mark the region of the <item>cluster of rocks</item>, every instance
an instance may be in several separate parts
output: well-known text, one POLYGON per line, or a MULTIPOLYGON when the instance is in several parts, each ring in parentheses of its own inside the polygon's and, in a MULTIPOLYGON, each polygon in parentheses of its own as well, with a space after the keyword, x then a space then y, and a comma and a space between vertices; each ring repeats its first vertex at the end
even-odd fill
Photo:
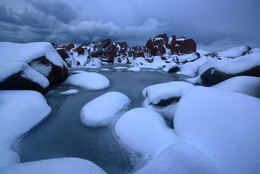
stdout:
MULTIPOLYGON (((71 66, 71 63, 67 59, 73 56, 77 56, 84 55, 86 59, 94 58, 98 58, 103 62, 114 63, 115 58, 118 57, 116 62, 121 63, 123 59, 127 59, 126 63, 131 63, 128 58, 135 58, 139 57, 148 58, 155 56, 173 55, 177 55, 190 53, 196 52, 196 42, 192 39, 186 39, 185 37, 177 38, 174 35, 169 37, 165 34, 162 34, 148 40, 145 46, 139 46, 131 47, 125 42, 113 42, 109 39, 104 40, 99 42, 95 42, 85 43, 79 46, 74 45, 76 44, 71 44, 59 46, 53 43, 54 48, 55 48, 61 57, 65 60, 67 60, 68 66, 71 66)), ((76 65, 80 65, 80 62, 77 62, 76 65)))

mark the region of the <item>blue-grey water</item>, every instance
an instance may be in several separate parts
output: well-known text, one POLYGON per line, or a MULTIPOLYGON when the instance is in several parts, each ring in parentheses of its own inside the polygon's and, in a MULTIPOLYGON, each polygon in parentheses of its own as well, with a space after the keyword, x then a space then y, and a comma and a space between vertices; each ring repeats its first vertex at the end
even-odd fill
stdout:
MULTIPOLYGON (((151 71, 136 72, 118 71, 112 70, 114 71, 99 71, 111 81, 111 86, 107 89, 96 91, 91 91, 65 84, 58 85, 52 88, 52 92, 46 94, 45 97, 52 109, 51 113, 47 118, 21 138, 16 147, 21 159, 21 162, 26 162, 53 158, 66 157, 77 157, 89 160, 98 165, 108 173, 131 173, 138 168, 145 164, 143 160, 142 161, 140 155, 131 152, 123 147, 118 141, 113 130, 113 125, 105 127, 93 128, 88 127, 82 124, 80 120, 80 111, 83 105, 89 101, 109 91, 118 91, 127 95, 131 100, 131 104, 128 109, 139 107, 141 107, 143 98, 141 94, 142 89, 153 84, 167 82, 178 79, 177 78, 166 73, 151 71), (79 93, 72 95, 61 95, 59 93, 69 89, 78 89, 79 93)), ((72 69, 70 73, 74 72, 72 69)))

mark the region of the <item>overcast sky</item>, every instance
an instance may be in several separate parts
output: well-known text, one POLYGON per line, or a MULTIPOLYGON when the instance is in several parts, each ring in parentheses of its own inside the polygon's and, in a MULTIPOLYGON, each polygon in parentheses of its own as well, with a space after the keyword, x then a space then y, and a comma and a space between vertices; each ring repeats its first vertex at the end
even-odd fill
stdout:
POLYGON ((0 0, 0 41, 24 42, 45 41, 54 42, 59 44, 76 43, 80 43, 103 40, 109 38, 115 41, 127 41, 130 46, 140 45, 144 45, 149 38, 161 33, 165 33, 179 37, 184 36, 188 38, 192 38, 198 43, 199 47, 208 50, 221 50, 235 46, 247 44, 252 47, 260 47, 260 0, 59 0, 0 0))

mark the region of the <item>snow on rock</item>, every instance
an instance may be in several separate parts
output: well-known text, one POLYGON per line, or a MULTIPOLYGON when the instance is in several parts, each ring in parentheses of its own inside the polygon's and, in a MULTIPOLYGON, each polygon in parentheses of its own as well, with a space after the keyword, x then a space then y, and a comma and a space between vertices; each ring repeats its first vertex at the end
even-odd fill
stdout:
POLYGON ((167 72, 169 72, 169 70, 178 66, 175 62, 171 62, 171 63, 166 64, 164 68, 162 68, 162 71, 167 72))
POLYGON ((86 104, 82 107, 80 116, 83 123, 84 124, 88 126, 105 126, 111 123, 120 111, 125 110, 130 103, 130 99, 124 94, 119 92, 113 91, 104 94, 94 99, 86 104))
POLYGON ((0 161, 0 166, 11 164, 15 162, 19 161, 16 153, 11 151, 10 147, 15 140, 22 135, 27 132, 36 125, 42 120, 50 113, 51 109, 48 105, 44 97, 40 93, 33 91, 26 91, 21 90, 17 91, 7 90, 2 90, 0 93, 0 154, 2 159, 0 161))
POLYGON ((200 56, 200 54, 198 53, 193 53, 191 54, 181 55, 177 57, 177 61, 180 63, 184 63, 193 61, 199 58, 200 56))
POLYGON ((198 67, 197 63, 193 62, 188 62, 181 66, 180 72, 177 72, 177 74, 183 75, 191 77, 194 77, 196 74, 198 70, 199 66, 198 67))
POLYGON ((154 157, 161 153, 165 148, 178 141, 178 139, 175 135, 174 131, 167 126, 164 120, 160 114, 152 110, 144 108, 137 108, 129 111, 124 114, 118 121, 115 126, 115 131, 121 141, 128 147, 132 149, 145 155, 150 155, 148 156, 154 157))
POLYGON ((225 90, 229 90, 237 92, 242 93, 256 97, 260 98, 260 79, 259 77, 247 76, 238 76, 226 80, 213 86, 212 87, 225 90))
POLYGON ((0 167, 0 173, 3 174, 73 174, 71 173, 80 174, 87 174, 85 173, 94 174, 105 174, 106 172, 98 166, 90 161, 78 158, 74 158, 70 157, 71 158, 60 158, 44 160, 23 163, 9 166, 5 167, 0 167))
POLYGON ((142 70, 138 67, 133 67, 126 69, 129 71, 136 72, 140 72, 142 70))
POLYGON ((108 79, 104 76, 98 73, 92 72, 83 72, 75 74, 69 76, 65 82, 66 84, 70 84, 76 86, 77 86, 90 90, 99 90, 104 89, 108 87, 109 87, 110 83, 108 79))
POLYGON ((238 46, 240 47, 236 47, 222 51, 223 52, 218 52, 218 56, 221 57, 226 57, 233 58, 245 55, 247 53, 251 50, 251 48, 247 46, 238 46))
POLYGON ((145 88, 142 92, 143 97, 145 98, 143 104, 144 107, 152 109, 160 113, 166 118, 170 120, 172 120, 177 104, 179 100, 185 92, 195 85, 186 82, 176 81, 173 82, 170 82, 152 85, 145 88))
POLYGON ((191 174, 218 174, 217 169, 213 163, 205 154, 195 147, 191 145, 184 143, 177 143, 172 145, 166 149, 155 158, 152 160, 144 167, 140 170, 135 173, 136 174, 191 174))
POLYGON ((239 174, 254 173, 258 173, 260 170, 260 126, 259 128, 260 120, 260 99, 239 93, 212 88, 202 87, 195 87, 184 95, 180 101, 175 113, 174 120, 174 124, 176 135, 183 141, 196 147, 206 154, 211 159, 218 169, 219 173, 239 174))
POLYGON ((15 62, 11 63, 6 63, 0 64, 0 83, 2 82, 12 75, 21 72, 21 77, 31 80, 31 81, 36 83, 45 88, 48 86, 49 86, 49 82, 47 78, 40 73, 31 68, 28 64, 20 62, 15 62))
POLYGON ((79 93, 80 92, 76 89, 72 89, 62 92, 60 92, 60 94, 67 95, 71 95, 79 93))

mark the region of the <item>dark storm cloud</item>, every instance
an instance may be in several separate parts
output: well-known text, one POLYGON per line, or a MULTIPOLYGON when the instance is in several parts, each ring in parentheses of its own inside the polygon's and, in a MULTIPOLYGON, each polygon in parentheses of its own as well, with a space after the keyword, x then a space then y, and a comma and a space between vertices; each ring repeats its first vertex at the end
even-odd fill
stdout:
POLYGON ((259 12, 260 1, 256 0, 217 0, 184 0, 180 1, 174 0, 109 0, 90 0, 86 1, 82 0, 65 0, 61 1, 53 0, 27 0, 23 1, 13 0, 2 0, 2 7, 0 1, 0 41, 28 42, 33 41, 46 41, 60 43, 70 43, 68 42, 80 43, 92 41, 97 41, 109 38, 115 41, 126 41, 131 45, 144 45, 147 39, 157 34, 164 33, 172 35, 191 37, 195 39, 201 48, 214 49, 221 49, 235 45, 244 44, 260 47, 260 33, 259 12))

